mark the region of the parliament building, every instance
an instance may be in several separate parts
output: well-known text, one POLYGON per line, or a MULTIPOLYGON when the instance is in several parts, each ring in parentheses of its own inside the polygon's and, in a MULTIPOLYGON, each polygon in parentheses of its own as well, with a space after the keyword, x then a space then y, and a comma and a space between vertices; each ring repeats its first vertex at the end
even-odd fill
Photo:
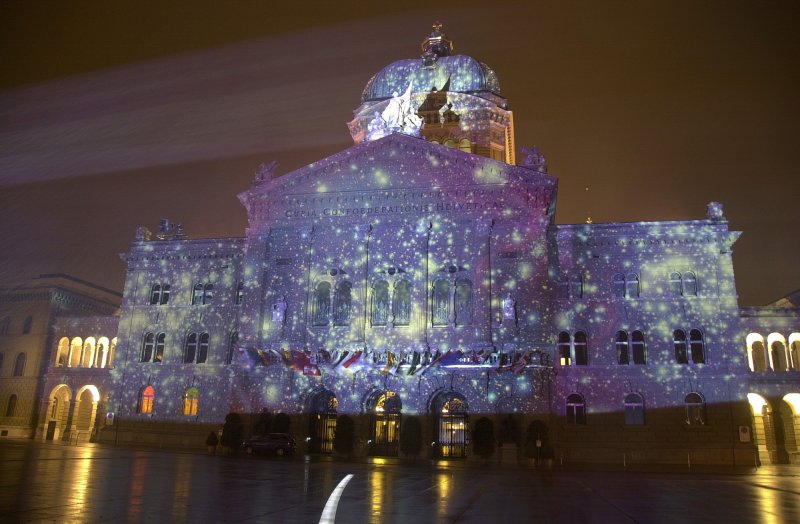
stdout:
POLYGON ((31 433, 41 439, 91 438, 103 442, 160 446, 202 446, 205 433, 221 426, 227 413, 240 413, 251 431, 265 415, 288 414, 292 432, 307 453, 331 453, 338 416, 354 419, 359 453, 377 456, 398 456, 404 420, 414 416, 422 424, 423 457, 474 457, 474 425, 485 417, 493 429, 498 461, 519 461, 537 454, 562 463, 746 464, 800 461, 800 314, 796 295, 770 307, 739 308, 731 253, 740 232, 730 230, 721 204, 711 202, 696 220, 556 224, 557 182, 537 148, 515 148, 513 116, 494 70, 471 56, 457 54, 438 24, 422 45, 422 56, 389 63, 368 81, 348 126, 355 145, 290 173, 277 174, 275 164, 263 164, 239 199, 248 213, 248 226, 240 238, 189 238, 180 226, 164 219, 156 232, 141 227, 124 259, 128 269, 118 317, 58 321, 44 350, 49 362, 31 433))

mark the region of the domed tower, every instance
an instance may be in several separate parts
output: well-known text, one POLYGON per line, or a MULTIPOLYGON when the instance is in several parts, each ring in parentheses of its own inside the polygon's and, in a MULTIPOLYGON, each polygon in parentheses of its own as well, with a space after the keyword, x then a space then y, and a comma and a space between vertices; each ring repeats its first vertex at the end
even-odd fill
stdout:
POLYGON ((384 68, 370 79, 363 91, 360 105, 354 112, 354 118, 348 125, 355 144, 372 140, 397 132, 424 137, 429 141, 515 165, 513 114, 507 108, 507 100, 501 96, 499 81, 495 72, 485 64, 469 56, 452 54, 453 44, 442 31, 442 24, 436 22, 430 35, 421 44, 423 53, 420 58, 395 61, 384 68))

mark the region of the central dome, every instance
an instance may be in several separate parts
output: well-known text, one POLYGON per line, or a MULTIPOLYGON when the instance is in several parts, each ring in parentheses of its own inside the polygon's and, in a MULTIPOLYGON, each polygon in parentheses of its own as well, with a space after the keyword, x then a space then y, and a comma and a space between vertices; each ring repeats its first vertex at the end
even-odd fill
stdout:
POLYGON ((480 92, 491 92, 500 95, 499 81, 495 72, 485 64, 469 56, 464 55, 440 56, 430 67, 421 59, 409 59, 396 61, 385 67, 370 79, 361 95, 361 102, 376 101, 390 98, 396 93, 403 93, 412 82, 414 92, 441 90, 449 80, 448 92, 456 92, 472 94, 480 92))

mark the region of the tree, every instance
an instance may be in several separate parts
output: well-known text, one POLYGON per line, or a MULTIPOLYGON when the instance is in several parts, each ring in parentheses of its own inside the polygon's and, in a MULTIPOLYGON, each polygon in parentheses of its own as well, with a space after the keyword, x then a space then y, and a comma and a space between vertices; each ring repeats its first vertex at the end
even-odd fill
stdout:
POLYGON ((494 453, 495 443, 493 424, 491 420, 485 417, 482 417, 476 421, 475 427, 473 431, 473 440, 474 452, 478 455, 486 459, 494 453))
POLYGON ((412 416, 408 416, 403 418, 403 424, 400 436, 400 449, 403 454, 410 455, 417 457, 422 449, 422 430, 421 423, 418 417, 412 416))
POLYGON ((349 456, 353 449, 355 437, 355 427, 353 419, 347 415, 341 415, 337 417, 335 434, 334 439, 334 450, 338 453, 347 456, 349 456))

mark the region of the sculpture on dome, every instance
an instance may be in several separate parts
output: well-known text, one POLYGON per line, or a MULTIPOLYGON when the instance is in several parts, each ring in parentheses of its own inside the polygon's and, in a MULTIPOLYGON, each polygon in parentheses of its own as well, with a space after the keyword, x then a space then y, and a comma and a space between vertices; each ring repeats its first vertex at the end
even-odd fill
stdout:
POLYGON ((368 125, 366 141, 375 140, 396 132, 414 136, 420 136, 420 131, 423 125, 423 120, 417 113, 418 108, 411 98, 412 88, 412 83, 409 83, 408 87, 402 96, 395 92, 386 107, 381 113, 375 112, 373 118, 368 125))
POLYGON ((721 203, 712 201, 707 206, 707 215, 708 219, 718 221, 725 220, 724 212, 723 211, 723 207, 721 203))
POLYGON ((547 166, 545 157, 539 150, 538 146, 534 146, 531 148, 522 147, 521 151, 524 155, 524 159, 521 165, 532 169, 545 174, 547 173, 547 166))

